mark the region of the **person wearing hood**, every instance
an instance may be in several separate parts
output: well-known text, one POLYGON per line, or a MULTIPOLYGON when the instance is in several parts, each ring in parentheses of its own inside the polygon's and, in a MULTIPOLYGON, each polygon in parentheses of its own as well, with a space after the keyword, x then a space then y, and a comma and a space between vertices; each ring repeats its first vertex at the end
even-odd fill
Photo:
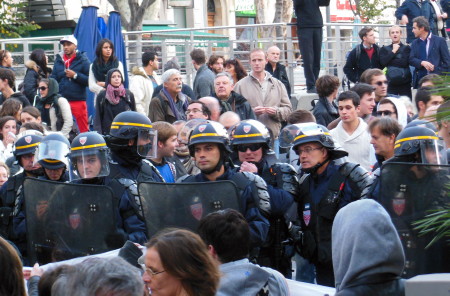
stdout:
POLYGON ((407 125, 408 121, 408 117, 406 107, 403 102, 399 99, 391 97, 386 97, 380 101, 377 107, 377 117, 388 116, 398 121, 398 122, 403 128, 407 125))
POLYGON ((43 49, 38 48, 38 49, 33 50, 29 57, 29 60, 25 62, 25 67, 27 68, 23 83, 23 92, 31 104, 35 106, 35 101, 38 95, 38 84, 40 79, 49 77, 51 70, 47 66, 47 61, 48 59, 43 49))
POLYGON ((133 93, 125 88, 123 82, 124 82, 122 74, 120 70, 115 68, 108 71, 106 79, 106 89, 99 93, 96 102, 96 111, 94 121, 94 129, 99 133, 105 135, 109 133, 112 122, 115 116, 124 111, 136 111, 136 106, 133 93))
POLYGON ((405 263, 405 256, 400 239, 388 213, 379 203, 370 199, 356 201, 339 210, 335 218, 332 229, 332 252, 336 289, 335 296, 354 295, 361 295, 370 296, 374 295, 395 296, 405 295, 404 282, 401 278, 405 263))
POLYGON ((74 123, 70 106, 68 100, 59 94, 59 87, 58 82, 52 78, 49 79, 45 78, 40 80, 38 85, 39 95, 37 102, 36 107, 41 113, 41 121, 46 124, 48 130, 56 132, 61 132, 66 138, 70 138, 74 123))

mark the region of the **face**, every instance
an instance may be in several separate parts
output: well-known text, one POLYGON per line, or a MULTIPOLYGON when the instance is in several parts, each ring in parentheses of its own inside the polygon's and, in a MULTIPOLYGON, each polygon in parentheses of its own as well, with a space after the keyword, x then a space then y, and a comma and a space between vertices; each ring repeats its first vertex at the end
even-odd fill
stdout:
POLYGON ((50 180, 55 181, 59 180, 64 172, 65 170, 64 166, 63 168, 55 169, 50 169, 44 168, 46 174, 49 178, 50 180))
POLYGON ((227 64, 226 69, 225 67, 225 71, 231 75, 232 76, 236 75, 235 74, 235 66, 231 64, 227 64))
POLYGON ((377 113, 377 116, 381 117, 382 116, 388 116, 396 120, 398 119, 397 116, 394 105, 390 103, 387 103, 379 105, 377 113))
POLYGON ((118 71, 112 73, 110 81, 111 85, 115 87, 119 87, 122 83, 122 76, 120 72, 118 71))
POLYGON ((32 171, 40 168, 41 167, 39 163, 38 162, 34 163, 35 154, 25 154, 20 157, 21 166, 23 167, 24 171, 32 171))
POLYGON ((6 55, 3 60, 3 63, 5 67, 12 67, 13 61, 14 61, 10 52, 6 53, 6 55))
POLYGON ((434 95, 432 95, 430 100, 428 101, 426 105, 426 109, 433 106, 439 106, 444 103, 444 100, 442 96, 434 95))
POLYGON ((42 82, 40 82, 39 85, 39 92, 42 98, 46 97, 48 94, 48 85, 46 83, 42 82))
POLYGON ((77 170, 81 177, 81 178, 85 179, 89 179, 97 177, 101 171, 102 165, 100 158, 96 155, 87 155, 89 156, 79 157, 77 159, 77 170))
POLYGON ((8 180, 8 176, 7 172, 5 168, 0 166, 0 186, 1 186, 8 180))
POLYGON ((373 146, 375 150, 375 153, 384 157, 388 157, 393 154, 394 148, 395 137, 393 134, 391 137, 383 135, 378 127, 376 127, 372 130, 371 135, 371 140, 370 142, 373 146))
POLYGON ((207 119, 207 116, 203 113, 202 109, 202 105, 198 103, 191 103, 188 107, 187 112, 186 110, 188 120, 200 118, 201 119, 207 119))
POLYGON ((223 72, 224 70, 224 62, 223 58, 218 58, 216 62, 215 63, 211 65, 212 70, 217 74, 223 72))
POLYGON ((220 76, 222 77, 217 77, 215 80, 215 92, 218 98, 223 99, 227 99, 230 95, 233 88, 233 86, 229 78, 225 76, 220 76))
POLYGON ((279 62, 280 58, 280 49, 279 49, 275 47, 270 47, 267 52, 267 60, 272 63, 276 63, 279 62))
POLYGON ((159 154, 162 156, 167 157, 172 157, 174 154, 175 149, 178 147, 178 142, 177 135, 173 135, 175 136, 171 136, 169 139, 168 138, 164 144, 161 144, 161 142, 159 142, 158 153, 159 154))
POLYGON ((264 149, 260 148, 255 151, 253 151, 249 148, 244 146, 247 146, 245 145, 241 145, 247 150, 244 152, 242 152, 238 150, 238 154, 240 162, 244 162, 244 161, 256 163, 260 161, 262 159, 263 155, 263 150, 264 149))
POLYGON ((6 122, 2 129, 3 140, 4 138, 5 140, 9 132, 11 132, 15 135, 17 130, 16 123, 16 121, 14 120, 10 120, 6 122))
POLYGON ((40 117, 36 118, 30 115, 29 113, 25 112, 21 112, 20 116, 20 120, 22 124, 29 123, 29 122, 33 122, 40 123, 41 122, 40 117))
POLYGON ((169 78, 167 82, 164 82, 164 86, 167 90, 168 92, 174 94, 179 94, 177 93, 181 92, 182 86, 182 80, 181 75, 177 74, 174 74, 169 78))
POLYGON ((251 68, 254 73, 261 73, 264 71, 266 62, 264 53, 261 51, 257 51, 250 54, 250 62, 251 68))
POLYGON ((319 144, 315 143, 304 143, 306 144, 299 145, 297 148, 296 152, 298 153, 300 162, 302 167, 306 169, 311 168, 319 163, 321 163, 326 160, 327 154, 326 149, 325 151, 324 147, 319 144))
POLYGON ((68 55, 68 56, 72 55, 75 51, 77 47, 76 45, 70 42, 66 41, 63 44, 63 50, 64 54, 68 55))
POLYGON ((153 70, 158 70, 159 68, 159 63, 158 58, 155 54, 155 57, 153 61, 149 61, 149 64, 152 66, 153 70))
POLYGON ((341 119, 343 123, 349 123, 353 122, 358 119, 358 113, 360 109, 360 107, 355 107, 351 99, 347 99, 349 100, 338 101, 339 114, 341 119))
POLYGON ((390 29, 389 35, 392 41, 392 43, 399 43, 401 39, 402 32, 400 28, 398 27, 394 27, 390 29))
POLYGON ((372 31, 369 31, 363 39, 364 42, 371 45, 375 44, 376 40, 375 39, 375 33, 372 29, 372 31))
POLYGON ((385 75, 380 75, 378 76, 374 76, 372 79, 371 84, 374 88, 375 86, 375 93, 376 97, 381 98, 386 96, 387 94, 387 86, 388 84, 387 79, 385 75))
POLYGON ((372 114, 372 112, 376 104, 375 101, 375 92, 371 92, 373 93, 367 93, 362 96, 360 102, 360 113, 362 116, 370 114, 372 114))
POLYGON ((418 27, 416 22, 413 23, 413 27, 412 31, 414 35, 416 38, 421 37, 419 36, 423 33, 424 29, 425 28, 420 28, 418 27))
POLYGON ((145 267, 150 269, 154 273, 159 273, 154 275, 153 275, 147 269, 143 275, 143 280, 145 284, 146 288, 151 290, 151 296, 166 296, 179 295, 179 293, 182 289, 182 285, 180 280, 171 275, 165 271, 158 252, 154 247, 147 249, 145 257, 145 267))
POLYGON ((217 144, 211 143, 204 143, 200 144, 196 144, 194 150, 194 158, 196 162, 197 167, 202 171, 210 171, 214 169, 217 165, 220 159, 220 150, 217 144))
POLYGON ((110 58, 113 52, 112 48, 110 43, 107 42, 103 44, 102 49, 102 54, 103 58, 108 59, 110 58))

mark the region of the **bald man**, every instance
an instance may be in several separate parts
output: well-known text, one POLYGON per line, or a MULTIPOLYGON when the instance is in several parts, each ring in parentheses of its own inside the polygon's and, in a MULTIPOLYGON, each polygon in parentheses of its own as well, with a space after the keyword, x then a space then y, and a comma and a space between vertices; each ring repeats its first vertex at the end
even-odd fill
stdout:
POLYGON ((206 96, 208 97, 203 97, 198 100, 199 101, 203 103, 207 106, 211 113, 210 118, 210 120, 217 121, 219 121, 220 114, 221 112, 221 108, 219 102, 217 98, 206 96))
POLYGON ((241 121, 239 115, 236 113, 232 111, 227 111, 220 116, 219 121, 227 130, 233 126, 234 126, 240 122, 241 121))
POLYGON ((279 62, 281 54, 280 49, 276 46, 272 46, 267 49, 266 56, 267 63, 264 69, 269 72, 274 77, 281 81, 285 85, 289 98, 291 98, 291 88, 286 69, 286 67, 279 62))

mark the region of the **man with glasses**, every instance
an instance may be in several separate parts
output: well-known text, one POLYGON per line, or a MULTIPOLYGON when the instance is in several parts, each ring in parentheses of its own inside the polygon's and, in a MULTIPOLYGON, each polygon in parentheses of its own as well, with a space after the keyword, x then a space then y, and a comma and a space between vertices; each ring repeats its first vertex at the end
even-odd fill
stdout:
POLYGON ((357 164, 348 162, 339 164, 335 161, 349 155, 346 151, 337 147, 333 138, 328 130, 324 126, 314 123, 305 123, 296 125, 299 129, 293 143, 293 150, 298 154, 301 166, 300 193, 298 197, 298 220, 290 224, 289 230, 297 252, 303 257, 316 266, 317 284, 335 287, 331 251, 331 231, 333 220, 339 209, 351 202, 365 196, 372 180, 367 171, 357 164))
POLYGON ((377 110, 377 117, 381 117, 386 116, 390 117, 394 119, 404 128, 407 124, 407 112, 405 104, 401 100, 396 98, 387 97, 382 99, 378 105, 377 110))
POLYGON ((185 113, 186 114, 187 120, 196 119, 210 119, 211 113, 209 109, 206 105, 206 104, 200 101, 194 101, 189 104, 189 105, 185 113))
POLYGON ((387 96, 398 97, 395 95, 389 95, 387 91, 388 87, 388 81, 383 71, 379 69, 368 69, 361 74, 360 81, 369 84, 375 88, 375 102, 376 104, 374 109, 373 107, 372 115, 376 116, 376 112, 377 108, 376 107, 381 100, 387 96))

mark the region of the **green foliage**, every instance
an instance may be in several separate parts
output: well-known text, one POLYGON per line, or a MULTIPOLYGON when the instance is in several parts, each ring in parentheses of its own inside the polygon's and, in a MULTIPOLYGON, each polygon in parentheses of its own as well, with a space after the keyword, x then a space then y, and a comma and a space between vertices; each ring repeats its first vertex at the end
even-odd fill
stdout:
POLYGON ((386 0, 349 0, 352 10, 354 15, 359 17, 363 23, 375 23, 379 16, 382 15, 383 11, 387 8, 386 4, 386 0), (352 9, 355 5, 356 9, 352 9))
POLYGON ((436 210, 422 219, 413 223, 416 226, 415 229, 418 230, 420 235, 425 235, 429 233, 435 233, 434 237, 431 241, 426 248, 428 248, 437 241, 443 238, 450 238, 450 204, 447 204, 444 209, 436 210))
POLYGON ((24 35, 29 32, 40 28, 40 26, 34 23, 28 21, 24 12, 19 9, 26 7, 27 3, 23 2, 19 3, 14 2, 14 0, 0 0, 0 39, 14 38, 18 38, 24 35))

